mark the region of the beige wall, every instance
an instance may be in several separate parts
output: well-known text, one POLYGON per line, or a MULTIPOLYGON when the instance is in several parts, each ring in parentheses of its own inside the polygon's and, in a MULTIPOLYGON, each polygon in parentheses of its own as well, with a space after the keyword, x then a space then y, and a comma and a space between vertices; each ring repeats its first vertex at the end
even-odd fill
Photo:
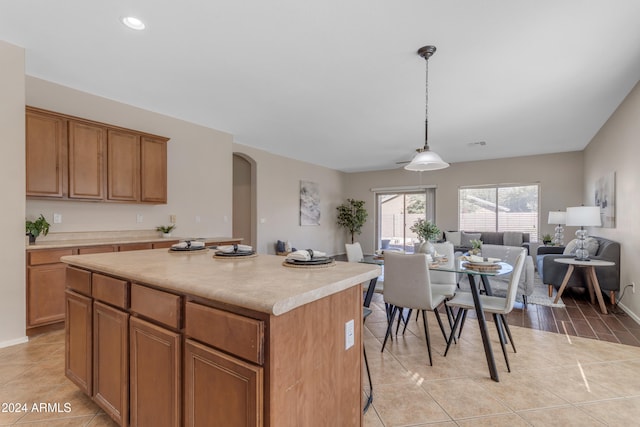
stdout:
POLYGON ((189 237, 208 236, 230 236, 232 232, 232 135, 79 91, 32 77, 26 77, 26 99, 28 105, 168 137, 168 205, 150 205, 28 200, 26 204, 26 212, 28 217, 44 214, 52 225, 51 232, 133 230, 147 230, 169 223, 169 214, 177 214, 177 229, 172 233, 177 236, 189 237), (62 224, 52 224, 53 212, 62 214, 62 224), (143 223, 137 223, 137 214, 143 214, 143 223), (200 216, 200 223, 195 218, 200 216))
POLYGON ((584 194, 585 204, 594 205, 595 180, 610 172, 615 172, 616 198, 616 228, 593 228, 590 232, 595 235, 605 237, 621 243, 621 288, 633 281, 637 285, 635 295, 628 289, 620 304, 640 323, 640 265, 637 261, 636 254, 640 253, 640 170, 638 163, 640 152, 640 82, 634 88, 586 148, 584 156, 585 182, 584 194))
POLYGON ((234 152, 241 153, 255 160, 257 171, 257 215, 258 219, 257 240, 257 250, 261 253, 275 253, 275 244, 277 240, 289 240, 293 246, 300 250, 309 248, 324 251, 331 255, 344 252, 346 233, 335 225, 336 217, 336 207, 343 202, 343 180, 345 175, 341 172, 275 155, 267 152, 235 143, 234 152), (319 183, 321 203, 320 226, 300 226, 299 215, 299 193, 301 180, 311 181, 319 183))
MULTIPOLYGON (((582 201, 583 187, 582 183, 583 169, 583 156, 581 151, 564 153, 513 158, 457 163, 444 170, 429 172, 411 172, 400 168, 391 170, 348 174, 345 186, 345 197, 365 200, 369 217, 358 240, 362 243, 365 253, 371 253, 375 248, 375 196, 371 188, 428 185, 436 185, 436 223, 441 230, 458 230, 458 188, 465 185, 500 184, 516 183, 521 184, 540 183, 540 234, 553 233, 555 226, 547 224, 548 211, 562 209, 568 206, 579 205, 582 201)), ((565 240, 572 235, 575 229, 566 229, 565 240)))
POLYGON ((0 260, 2 275, 0 282, 0 347, 26 341, 25 330, 25 253, 24 249, 25 239, 24 233, 25 187, 24 103, 25 91, 24 65, 25 57, 24 49, 0 41, 0 144, 2 148, 0 159, 0 191, 3 207, 0 211, 0 222, 3 226, 3 242, 0 248, 0 260))

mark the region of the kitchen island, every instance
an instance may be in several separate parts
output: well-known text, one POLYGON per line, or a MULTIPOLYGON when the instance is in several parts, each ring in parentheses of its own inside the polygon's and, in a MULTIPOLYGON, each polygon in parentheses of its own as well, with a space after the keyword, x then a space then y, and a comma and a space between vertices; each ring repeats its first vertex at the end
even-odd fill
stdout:
POLYGON ((380 274, 380 267, 363 264, 338 262, 333 266, 320 268, 290 268, 283 265, 283 257, 261 254, 248 258, 218 259, 211 250, 191 253, 175 253, 159 249, 124 253, 110 253, 63 257, 62 261, 68 264, 66 299, 66 375, 121 425, 188 426, 288 426, 361 425, 362 283, 380 274), (347 326, 353 326, 353 346, 347 342, 347 326))

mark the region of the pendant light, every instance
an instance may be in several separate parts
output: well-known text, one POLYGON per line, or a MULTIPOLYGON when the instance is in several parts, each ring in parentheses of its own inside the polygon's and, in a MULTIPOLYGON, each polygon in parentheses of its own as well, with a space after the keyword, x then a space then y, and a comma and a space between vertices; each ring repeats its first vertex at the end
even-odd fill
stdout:
POLYGON ((411 161, 411 162, 404 167, 406 170, 417 171, 427 171, 443 169, 449 167, 449 163, 445 162, 438 154, 429 149, 428 140, 428 60, 436 52, 436 47, 431 45, 420 48, 417 53, 426 60, 426 88, 425 92, 426 96, 425 109, 425 142, 424 147, 416 150, 418 152, 411 161))

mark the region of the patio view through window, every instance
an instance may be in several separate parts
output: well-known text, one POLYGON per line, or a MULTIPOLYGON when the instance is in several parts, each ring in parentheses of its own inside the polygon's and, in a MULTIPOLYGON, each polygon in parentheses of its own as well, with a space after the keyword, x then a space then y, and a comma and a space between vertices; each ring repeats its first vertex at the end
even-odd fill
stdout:
POLYGON ((538 242, 538 230, 539 214, 538 209, 539 185, 532 185, 495 186, 485 187, 463 187, 459 189, 459 229, 469 231, 519 231, 529 233, 531 242, 538 242))
POLYGON ((417 235, 409 229, 420 218, 433 220, 435 213, 434 205, 435 189, 430 188, 415 192, 400 192, 384 194, 377 193, 377 213, 378 249, 396 248, 409 252, 414 252, 414 244, 418 242, 417 235))

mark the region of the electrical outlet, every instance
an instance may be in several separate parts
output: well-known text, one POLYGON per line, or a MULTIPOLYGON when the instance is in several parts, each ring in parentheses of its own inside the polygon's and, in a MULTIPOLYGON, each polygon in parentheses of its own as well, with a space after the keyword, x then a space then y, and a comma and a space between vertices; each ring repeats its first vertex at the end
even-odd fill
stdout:
POLYGON ((632 289, 632 293, 635 293, 635 282, 631 282, 632 289))
POLYGON ((58 224, 62 223, 62 214, 58 213, 54 213, 53 216, 53 220, 54 224, 58 224))
POLYGON ((346 350, 354 346, 355 339, 354 324, 354 320, 352 319, 345 323, 345 350, 346 350))
POLYGON ((177 218, 175 214, 171 214, 170 217, 170 222, 171 224, 175 224, 176 222, 176 218, 177 218))
POLYGON ((142 214, 137 214, 136 217, 136 222, 138 223, 142 223, 144 218, 142 214))

